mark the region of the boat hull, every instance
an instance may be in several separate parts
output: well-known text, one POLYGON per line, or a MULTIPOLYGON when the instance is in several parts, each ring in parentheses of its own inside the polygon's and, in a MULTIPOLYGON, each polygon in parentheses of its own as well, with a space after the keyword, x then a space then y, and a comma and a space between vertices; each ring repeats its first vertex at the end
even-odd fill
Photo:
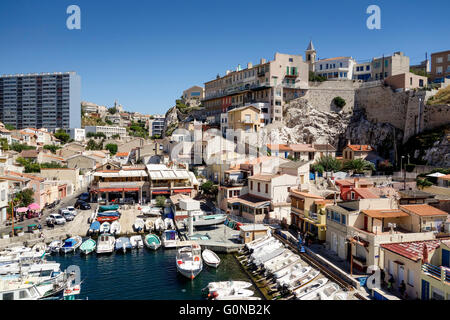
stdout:
POLYGON ((177 269, 180 274, 187 278, 192 280, 199 274, 200 274, 203 269, 202 263, 201 265, 200 263, 199 268, 193 269, 185 269, 180 266, 181 265, 177 265, 177 269))

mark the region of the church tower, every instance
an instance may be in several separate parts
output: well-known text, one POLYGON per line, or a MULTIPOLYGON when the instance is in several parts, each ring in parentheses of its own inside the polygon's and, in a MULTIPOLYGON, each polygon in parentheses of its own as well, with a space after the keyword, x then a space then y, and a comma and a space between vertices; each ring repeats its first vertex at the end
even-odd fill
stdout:
POLYGON ((316 59, 316 55, 317 57, 316 51, 312 42, 312 40, 310 40, 309 44, 305 52, 305 61, 308 63, 309 67, 309 71, 316 71, 314 70, 314 66, 316 59))

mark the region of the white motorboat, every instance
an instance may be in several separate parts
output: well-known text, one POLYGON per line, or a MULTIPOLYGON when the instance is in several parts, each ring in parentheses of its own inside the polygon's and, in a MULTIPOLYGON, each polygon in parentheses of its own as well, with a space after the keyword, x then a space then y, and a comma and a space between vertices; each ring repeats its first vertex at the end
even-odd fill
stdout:
POLYGON ((274 272, 272 276, 276 279, 278 279, 286 275, 291 273, 296 270, 302 267, 302 264, 299 262, 297 262, 293 264, 286 267, 275 272, 274 272))
POLYGON ((19 277, 22 274, 24 274, 36 277, 37 276, 48 276, 60 274, 61 272, 59 263, 42 261, 38 262, 31 262, 29 263, 15 263, 0 265, 0 277, 4 276, 8 276, 14 278, 15 276, 19 277))
POLYGON ((79 236, 75 236, 71 238, 69 238, 63 242, 64 243, 60 249, 60 252, 65 254, 74 252, 81 246, 82 242, 82 238, 79 236))
POLYGON ((40 242, 36 244, 32 247, 32 252, 34 252, 38 255, 44 256, 45 255, 47 251, 47 247, 45 243, 44 242, 40 242))
POLYGON ((194 279, 203 269, 203 264, 201 256, 201 248, 199 244, 193 241, 186 241, 184 242, 178 242, 177 247, 179 247, 177 252, 176 259, 176 266, 178 271, 184 276, 190 279, 194 279))
POLYGON ((283 246, 272 251, 253 261, 254 264, 259 267, 260 266, 264 264, 266 262, 284 253, 286 250, 283 246))
POLYGON ((158 207, 144 206, 140 208, 142 213, 143 214, 147 216, 161 216, 161 208, 158 207))
POLYGON ((179 238, 176 230, 165 230, 162 235, 161 238, 162 244, 164 248, 174 248, 177 246, 177 242, 179 238))
POLYGON ((59 253, 61 246, 62 248, 63 242, 60 240, 55 240, 51 242, 48 247, 48 251, 51 253, 59 253))
POLYGON ((111 224, 108 222, 103 222, 100 227, 100 231, 101 235, 103 233, 109 233, 111 229, 111 224))
POLYGON ((254 240, 244 245, 247 250, 253 249, 261 243, 270 239, 273 238, 270 234, 268 234, 264 236, 254 240))
POLYGON ((164 220, 165 229, 167 230, 171 230, 175 229, 175 227, 173 219, 167 218, 165 219, 164 220))
POLYGON ((202 257, 206 265, 216 268, 218 267, 221 261, 217 254, 212 251, 208 249, 204 249, 202 253, 202 257))
POLYGON ((133 226, 134 231, 136 232, 140 232, 144 230, 145 224, 144 220, 140 218, 137 218, 134 223, 133 226))
POLYGON ((314 280, 320 273, 318 270, 313 270, 309 272, 303 277, 298 279, 293 282, 289 283, 289 284, 287 287, 288 289, 292 291, 305 285, 314 280))
POLYGON ((293 291, 293 292, 298 300, 299 299, 303 300, 302 297, 310 294, 322 287, 329 281, 325 278, 321 278, 310 283, 293 291))
POLYGON ((256 245, 254 248, 250 249, 251 255, 257 254, 259 252, 269 246, 276 243, 280 243, 280 241, 275 238, 271 237, 270 238, 256 245))
POLYGON ((36 287, 36 285, 32 284, 16 283, 8 281, 0 281, 0 300, 36 300, 41 299, 42 295, 36 287))
POLYGON ((119 235, 121 231, 121 226, 119 222, 119 221, 115 220, 117 221, 112 222, 110 228, 110 233, 113 235, 119 235))
POLYGON ((309 272, 311 272, 312 268, 308 266, 302 266, 288 274, 276 280, 277 284, 281 287, 283 286, 287 286, 287 287, 291 284, 296 282, 297 280, 301 279, 306 276, 309 272))
POLYGON ((161 232, 165 230, 165 225, 164 220, 161 217, 157 218, 154 222, 154 230, 157 232, 161 232))
POLYGON ((279 241, 275 239, 275 240, 270 242, 263 246, 254 250, 252 254, 250 255, 250 259, 257 259, 258 257, 263 255, 271 251, 275 248, 278 248, 282 246, 282 243, 279 241))
POLYGON ((230 298, 234 299, 235 298, 242 298, 249 297, 253 296, 254 292, 252 290, 239 288, 233 288, 229 289, 219 289, 212 291, 208 294, 208 296, 216 300, 229 300, 230 298))
POLYGON ((213 291, 221 289, 225 289, 230 290, 234 288, 235 289, 245 289, 250 287, 253 285, 249 282, 243 281, 236 281, 230 280, 230 281, 210 282, 207 287, 202 290, 208 289, 208 291, 213 291))
POLYGON ((111 253, 114 251, 115 245, 115 237, 109 234, 101 234, 98 239, 97 242, 96 252, 97 254, 106 253, 111 253))
POLYGON ((200 227, 207 227, 220 224, 223 224, 227 218, 225 214, 220 214, 206 215, 202 213, 199 215, 194 215, 193 218, 193 227, 197 228, 200 227))
POLYGON ((154 250, 155 250, 159 249, 161 245, 161 241, 159 237, 157 235, 153 234, 147 234, 144 238, 144 245, 148 248, 154 250))
POLYGON ((334 297, 334 300, 347 300, 348 295, 347 292, 342 291, 337 293, 336 293, 334 297))
POLYGON ((265 273, 268 275, 272 274, 287 267, 291 266, 299 262, 300 261, 300 257, 297 255, 294 254, 289 257, 283 260, 282 260, 266 269, 265 273))
POLYGON ((130 237, 130 241, 133 248, 143 248, 144 244, 141 236, 139 235, 134 236, 130 237))
POLYGON ((150 233, 151 232, 153 231, 154 227, 154 222, 152 220, 148 219, 145 222, 145 228, 144 226, 145 231, 150 233))
POLYGON ((270 271, 274 269, 280 263, 284 261, 294 255, 294 253, 290 250, 286 249, 282 254, 270 260, 265 262, 263 265, 264 269, 265 269, 268 271, 270 271))
POLYGON ((320 300, 334 300, 335 295, 341 292, 340 286, 335 283, 330 283, 326 285, 318 290, 317 291, 320 300))

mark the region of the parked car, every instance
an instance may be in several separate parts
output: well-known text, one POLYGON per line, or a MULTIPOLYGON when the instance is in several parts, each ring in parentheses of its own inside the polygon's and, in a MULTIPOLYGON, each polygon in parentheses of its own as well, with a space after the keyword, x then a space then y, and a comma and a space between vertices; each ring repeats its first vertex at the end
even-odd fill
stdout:
POLYGON ((65 219, 67 221, 73 221, 75 217, 68 211, 64 211, 62 215, 65 219))
POLYGON ((79 204, 79 209, 84 210, 90 210, 91 208, 90 204, 85 202, 79 204))
POLYGON ((68 210, 72 215, 76 216, 77 214, 77 213, 76 209, 72 206, 69 206, 65 209, 68 210))
POLYGON ((90 197, 89 193, 82 193, 78 198, 79 200, 87 202, 90 198, 90 197))
POLYGON ((46 222, 48 223, 51 222, 58 225, 62 225, 66 223, 66 220, 62 215, 58 214, 50 214, 48 218, 47 216, 46 222))

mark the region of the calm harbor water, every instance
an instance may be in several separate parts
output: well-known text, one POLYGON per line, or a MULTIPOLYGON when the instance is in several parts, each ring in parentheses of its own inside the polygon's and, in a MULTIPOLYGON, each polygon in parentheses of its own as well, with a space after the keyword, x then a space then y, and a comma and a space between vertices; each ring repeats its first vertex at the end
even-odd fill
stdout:
MULTIPOLYGON (((202 272, 192 281, 184 277, 177 272, 175 262, 176 250, 165 250, 161 248, 156 252, 144 249, 134 250, 125 254, 97 255, 93 253, 87 256, 82 256, 78 253, 61 256, 51 256, 46 259, 61 263, 61 268, 65 269, 71 265, 78 265, 81 270, 81 278, 84 282, 81 287, 80 298, 87 298, 91 300, 195 300, 206 298, 201 294, 201 289, 206 287, 208 283, 213 281, 240 280, 250 281, 240 267, 233 255, 220 255, 222 261, 217 270, 204 265, 202 272)), ((259 295, 254 288, 255 296, 259 295)))

